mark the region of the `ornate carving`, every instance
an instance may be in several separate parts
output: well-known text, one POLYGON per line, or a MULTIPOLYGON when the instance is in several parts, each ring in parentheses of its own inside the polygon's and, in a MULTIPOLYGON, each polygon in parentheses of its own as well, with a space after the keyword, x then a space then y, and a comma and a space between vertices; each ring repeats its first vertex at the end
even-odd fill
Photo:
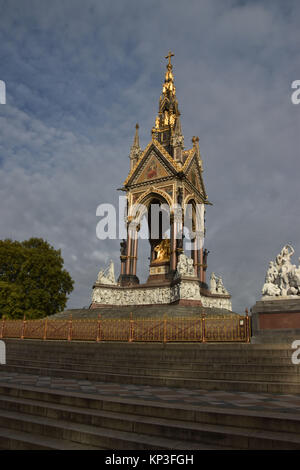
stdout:
POLYGON ((179 259, 177 265, 177 269, 176 278, 183 276, 191 277, 195 277, 195 272, 193 263, 193 259, 188 257, 183 253, 184 254, 179 255, 179 259))
POLYGON ((109 305, 138 305, 161 304, 169 304, 177 301, 181 299, 202 301, 203 306, 210 307, 224 308, 230 310, 231 310, 231 303, 230 299, 205 297, 201 295, 198 281, 188 280, 183 280, 170 287, 135 288, 123 288, 118 286, 114 287, 108 286, 95 286, 93 292, 92 302, 96 304, 109 305))
POLYGON ((232 310, 232 305, 230 299, 218 298, 214 298, 206 297, 202 296, 201 300, 204 307, 217 308, 227 309, 228 310, 232 310))

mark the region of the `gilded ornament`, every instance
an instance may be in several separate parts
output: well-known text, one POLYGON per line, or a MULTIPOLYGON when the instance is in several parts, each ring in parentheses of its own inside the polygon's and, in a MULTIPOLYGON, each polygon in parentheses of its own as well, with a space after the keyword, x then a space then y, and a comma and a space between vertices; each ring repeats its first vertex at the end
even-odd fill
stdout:
POLYGON ((170 240, 168 239, 163 239, 154 249, 154 250, 157 254, 155 261, 168 261, 170 258, 170 240))

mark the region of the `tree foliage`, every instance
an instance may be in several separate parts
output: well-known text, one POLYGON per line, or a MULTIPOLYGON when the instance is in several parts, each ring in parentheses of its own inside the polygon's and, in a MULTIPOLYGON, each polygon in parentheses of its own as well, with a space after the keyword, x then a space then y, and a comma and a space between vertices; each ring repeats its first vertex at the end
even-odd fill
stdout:
POLYGON ((63 267, 64 262, 61 256, 61 250, 55 250, 49 243, 42 239, 36 238, 32 238, 22 242, 9 240, 0 240, 0 316, 14 319, 23 318, 24 314, 29 318, 41 318, 61 311, 65 308, 67 301, 67 295, 72 292, 74 282, 69 274, 63 267))

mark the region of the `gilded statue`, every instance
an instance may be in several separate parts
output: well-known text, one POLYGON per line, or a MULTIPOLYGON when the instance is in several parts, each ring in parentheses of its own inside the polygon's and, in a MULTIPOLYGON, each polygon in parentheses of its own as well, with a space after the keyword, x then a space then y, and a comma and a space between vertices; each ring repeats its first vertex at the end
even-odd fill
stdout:
POLYGON ((157 254, 155 261, 168 261, 170 258, 170 240, 168 239, 163 239, 154 249, 154 250, 157 254))

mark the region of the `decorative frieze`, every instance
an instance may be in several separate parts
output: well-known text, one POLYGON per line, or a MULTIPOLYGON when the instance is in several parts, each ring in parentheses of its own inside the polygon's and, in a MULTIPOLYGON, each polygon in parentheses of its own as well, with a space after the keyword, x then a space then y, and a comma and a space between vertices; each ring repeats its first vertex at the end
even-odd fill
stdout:
POLYGON ((127 287, 103 285, 96 283, 93 289, 92 306, 103 305, 139 305, 162 304, 169 304, 183 300, 196 301, 201 302, 203 306, 210 307, 224 308, 230 310, 232 309, 230 299, 219 296, 213 297, 214 296, 207 297, 201 294, 198 280, 182 279, 175 284, 168 286, 154 286, 145 287, 141 286, 135 287, 127 287))

